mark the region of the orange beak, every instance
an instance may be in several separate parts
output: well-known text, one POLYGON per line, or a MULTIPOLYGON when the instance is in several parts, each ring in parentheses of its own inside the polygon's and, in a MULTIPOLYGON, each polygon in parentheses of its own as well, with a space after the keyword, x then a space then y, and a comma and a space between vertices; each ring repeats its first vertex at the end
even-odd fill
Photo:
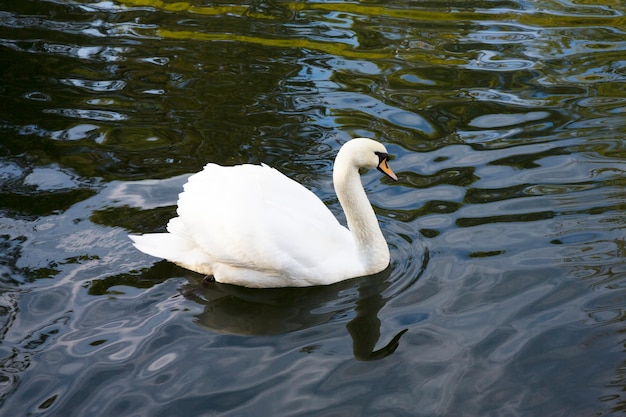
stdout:
POLYGON ((377 169, 395 181, 399 180, 398 179, 394 172, 391 169, 388 164, 388 157, 385 157, 381 159, 377 169))

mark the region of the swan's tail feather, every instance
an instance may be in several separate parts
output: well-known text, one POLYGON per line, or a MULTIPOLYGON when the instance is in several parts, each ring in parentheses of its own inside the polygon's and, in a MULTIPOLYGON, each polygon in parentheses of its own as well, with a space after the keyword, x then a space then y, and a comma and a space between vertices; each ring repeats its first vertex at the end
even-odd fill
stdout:
POLYGON ((128 235, 135 247, 142 252, 155 257, 166 259, 179 265, 192 270, 209 275, 212 275, 211 260, 207 254, 203 251, 192 241, 183 237, 170 233, 152 233, 154 234, 134 235, 128 235))

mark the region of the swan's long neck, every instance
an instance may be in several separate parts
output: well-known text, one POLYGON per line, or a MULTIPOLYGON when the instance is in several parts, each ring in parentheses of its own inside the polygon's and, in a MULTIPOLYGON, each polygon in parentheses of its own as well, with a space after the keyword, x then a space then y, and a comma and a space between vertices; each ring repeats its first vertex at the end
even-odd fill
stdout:
POLYGON ((354 237, 358 252, 365 269, 364 274, 368 274, 380 271, 388 265, 390 257, 388 247, 380 228, 375 214, 364 190, 357 167, 338 156, 335 162, 333 174, 334 185, 337 196, 346 216, 349 229, 354 237))

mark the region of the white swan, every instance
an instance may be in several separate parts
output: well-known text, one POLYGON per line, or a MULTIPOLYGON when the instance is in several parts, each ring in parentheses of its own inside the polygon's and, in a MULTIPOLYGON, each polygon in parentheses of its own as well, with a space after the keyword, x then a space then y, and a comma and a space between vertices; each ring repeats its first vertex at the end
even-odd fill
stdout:
POLYGON ((388 153, 383 145, 371 139, 356 138, 343 145, 334 162, 333 179, 336 193, 347 218, 348 228, 342 226, 318 197, 301 185, 266 165, 243 165, 224 167, 214 164, 207 164, 202 171, 191 176, 179 196, 177 212, 179 216, 170 220, 167 226, 168 233, 160 233, 130 236, 136 248, 152 256, 164 258, 190 270, 213 276, 218 282, 258 288, 325 285, 355 277, 373 274, 384 270, 390 262, 389 250, 361 182, 359 168, 376 168, 393 179, 398 180, 388 164, 388 153))

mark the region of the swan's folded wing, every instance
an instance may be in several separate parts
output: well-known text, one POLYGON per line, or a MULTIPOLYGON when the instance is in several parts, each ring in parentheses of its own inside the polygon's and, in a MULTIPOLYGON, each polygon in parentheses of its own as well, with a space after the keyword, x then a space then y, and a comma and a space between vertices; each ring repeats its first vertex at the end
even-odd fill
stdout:
POLYGON ((318 268, 330 257, 334 258, 353 248, 352 237, 348 230, 340 224, 320 199, 307 189, 274 169, 263 165, 243 165, 232 167, 223 167, 209 163, 203 171, 190 177, 178 202, 178 218, 173 219, 167 227, 170 232, 186 236, 217 260, 234 266, 253 267, 259 270, 281 270, 289 273, 295 268, 318 268))

